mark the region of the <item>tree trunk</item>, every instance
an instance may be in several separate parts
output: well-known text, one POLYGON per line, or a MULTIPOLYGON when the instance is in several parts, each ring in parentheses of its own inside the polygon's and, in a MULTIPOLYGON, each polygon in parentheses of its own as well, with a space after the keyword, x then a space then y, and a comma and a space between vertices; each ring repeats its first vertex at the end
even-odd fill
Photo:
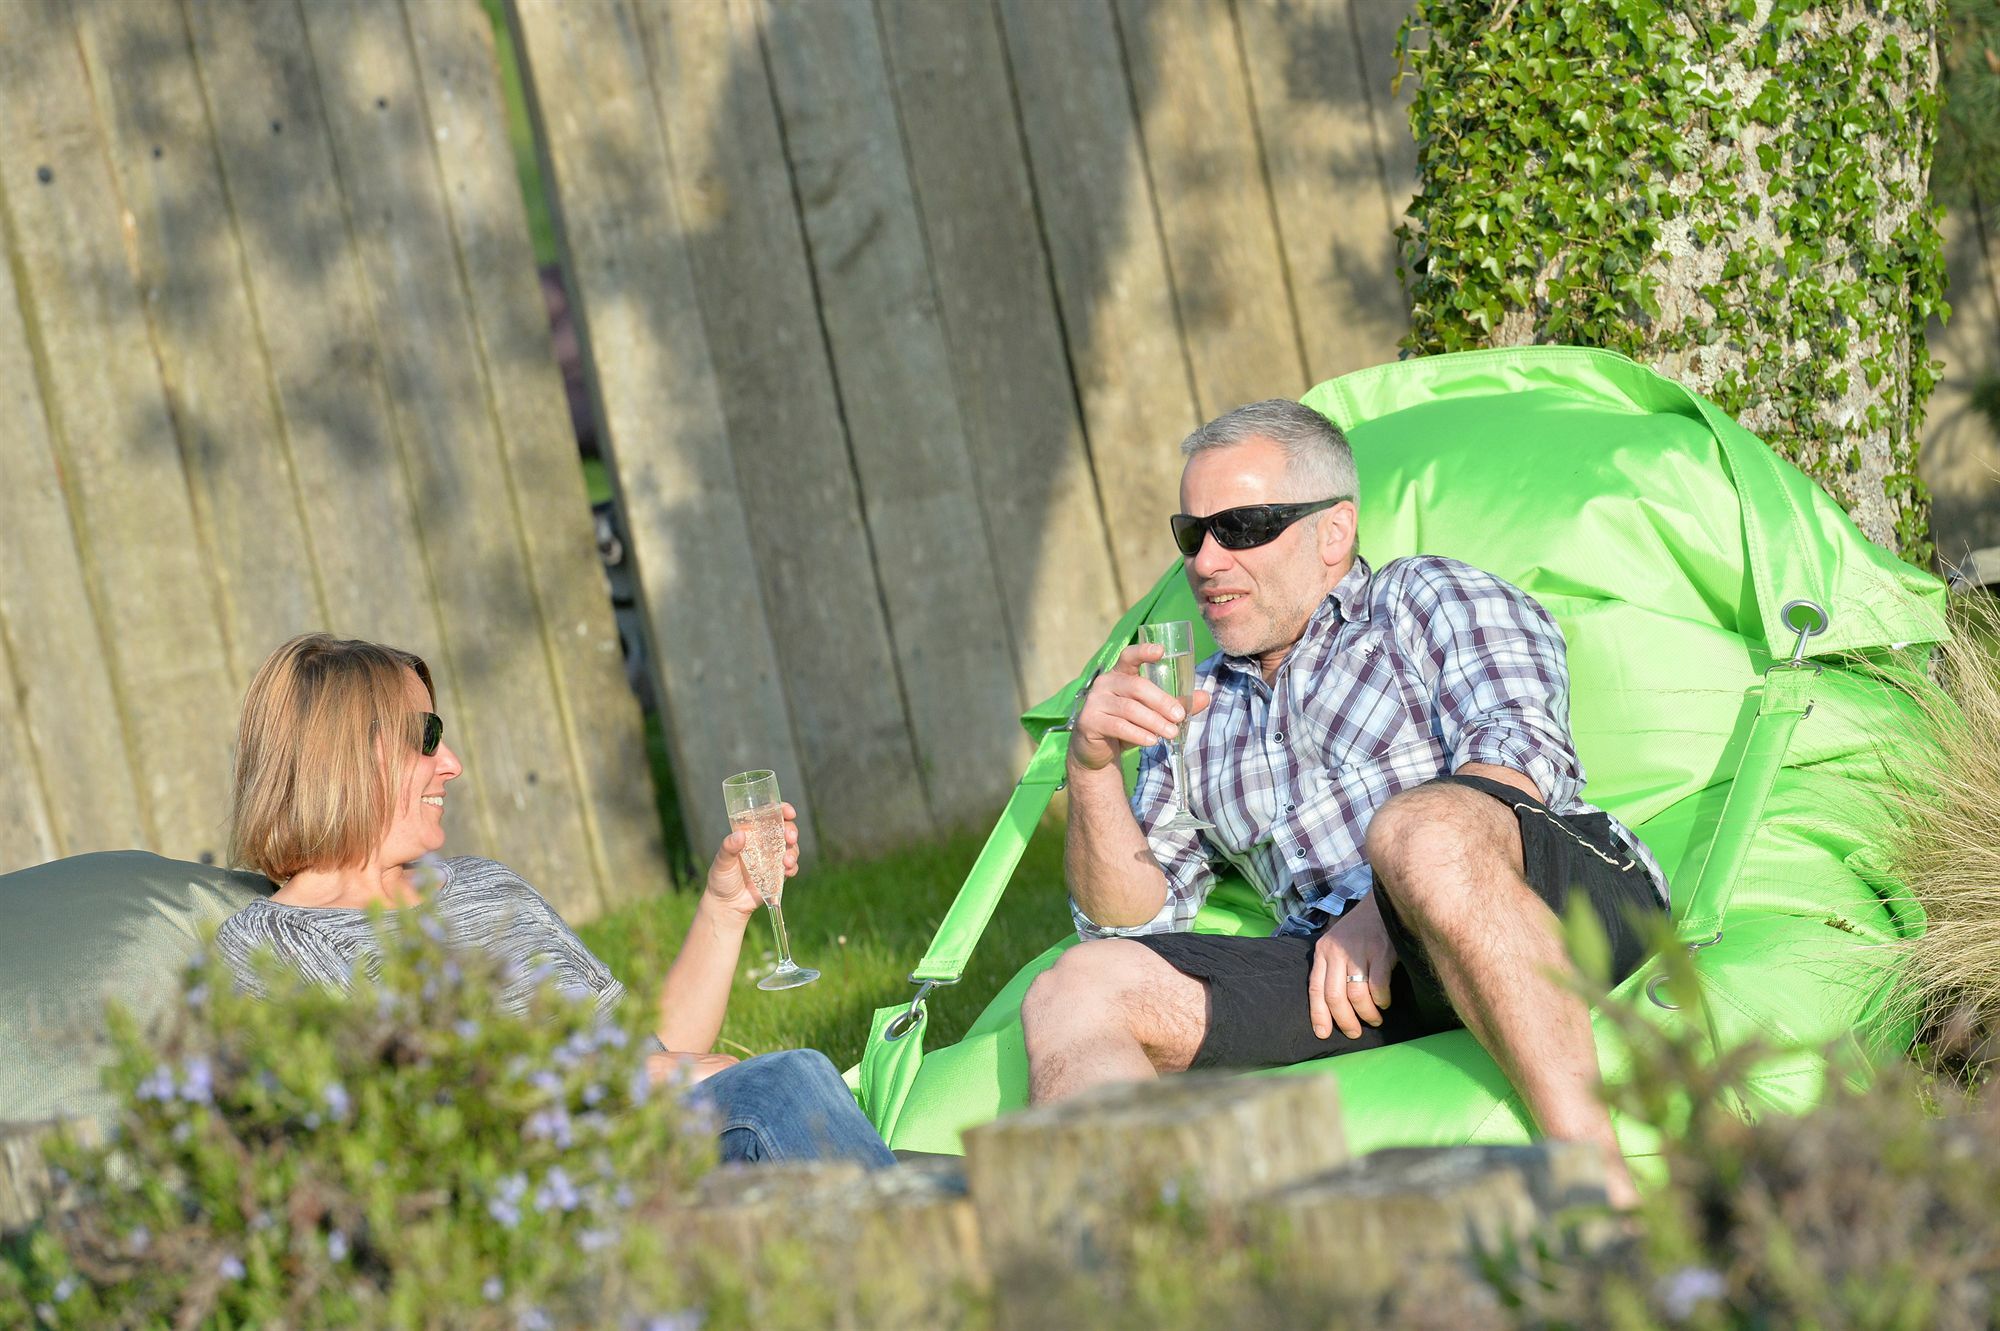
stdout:
POLYGON ((1423 352, 1553 341, 1616 348, 1707 395, 1828 488, 1869 538, 1920 563, 1930 559, 1927 499, 1915 472, 1918 431, 1936 373, 1924 343, 1925 320, 1942 305, 1943 263, 1936 215, 1926 191, 1938 112, 1937 0, 1651 0, 1619 6, 1552 0, 1424 0, 1406 35, 1403 66, 1422 80, 1411 114, 1418 141, 1420 189, 1400 234, 1415 304, 1411 347, 1423 352))

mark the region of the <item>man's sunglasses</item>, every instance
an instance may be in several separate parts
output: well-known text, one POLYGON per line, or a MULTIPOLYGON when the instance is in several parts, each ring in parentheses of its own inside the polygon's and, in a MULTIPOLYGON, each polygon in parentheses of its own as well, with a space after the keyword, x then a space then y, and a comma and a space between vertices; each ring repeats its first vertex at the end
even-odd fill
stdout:
POLYGON ((417 714, 422 718, 423 726, 421 741, 421 753, 425 756, 434 756, 441 743, 443 732, 443 723, 440 716, 431 712, 424 712, 417 714))
POLYGON ((1212 534, 1220 547, 1234 551, 1250 549, 1270 543, 1302 517, 1324 510, 1353 497, 1348 495, 1339 495, 1324 500, 1288 504, 1252 505, 1225 509, 1203 518, 1179 513, 1171 517, 1170 523, 1176 544, 1183 556, 1191 558, 1198 553, 1207 535, 1212 534))

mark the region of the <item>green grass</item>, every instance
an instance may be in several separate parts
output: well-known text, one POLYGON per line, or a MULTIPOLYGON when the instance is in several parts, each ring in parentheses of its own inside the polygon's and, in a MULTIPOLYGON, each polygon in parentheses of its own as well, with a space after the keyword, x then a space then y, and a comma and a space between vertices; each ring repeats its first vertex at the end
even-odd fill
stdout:
MULTIPOLYGON (((790 883, 784 899, 795 959, 822 972, 820 981, 800 989, 769 993, 754 987, 776 958, 767 922, 753 920, 718 1050, 743 1056, 794 1047, 819 1048, 843 1069, 859 1060, 875 1008, 906 1001, 914 991, 906 981, 984 840, 982 832, 873 859, 813 865, 790 883)), ((1019 967, 1072 929, 1061 877, 1061 828, 1051 820, 1031 843, 960 985, 933 992, 927 1047, 935 1050, 958 1039, 988 1000, 1019 967)), ((692 918, 698 893, 685 887, 584 926, 582 940, 637 994, 654 993, 692 918)))

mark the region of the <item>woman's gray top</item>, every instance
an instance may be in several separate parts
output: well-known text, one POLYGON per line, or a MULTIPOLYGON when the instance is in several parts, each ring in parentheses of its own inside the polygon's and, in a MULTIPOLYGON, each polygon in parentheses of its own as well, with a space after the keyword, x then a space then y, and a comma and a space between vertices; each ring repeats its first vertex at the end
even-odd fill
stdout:
MULTIPOLYGON (((425 862, 443 881, 426 892, 452 944, 499 958, 506 981, 500 1004, 509 1012, 522 1012, 541 983, 552 980, 563 993, 593 998, 599 1012, 607 1012, 623 998, 624 987, 539 894, 509 868, 494 861, 470 856, 425 862)), ((365 909, 291 906, 259 899, 228 918, 217 933, 217 947, 246 992, 265 996, 251 959, 257 949, 267 949, 307 979, 333 988, 348 988, 357 963, 375 974, 380 959, 373 925, 365 909)), ((398 928, 399 912, 390 911, 384 927, 398 928)))

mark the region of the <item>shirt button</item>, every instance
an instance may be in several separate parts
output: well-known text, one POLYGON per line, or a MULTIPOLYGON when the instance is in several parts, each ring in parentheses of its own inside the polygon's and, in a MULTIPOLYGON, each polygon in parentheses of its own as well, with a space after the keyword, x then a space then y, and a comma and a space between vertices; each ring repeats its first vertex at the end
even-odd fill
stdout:
POLYGON ((1299 848, 1296 853, 1297 857, 1302 859, 1306 857, 1307 851, 1303 848, 1299 848))
POLYGON ((1282 731, 1274 732, 1273 739, 1274 743, 1284 744, 1284 734, 1282 731))
POLYGON ((1296 812, 1296 803, 1288 803, 1286 807, 1287 812, 1296 812))

